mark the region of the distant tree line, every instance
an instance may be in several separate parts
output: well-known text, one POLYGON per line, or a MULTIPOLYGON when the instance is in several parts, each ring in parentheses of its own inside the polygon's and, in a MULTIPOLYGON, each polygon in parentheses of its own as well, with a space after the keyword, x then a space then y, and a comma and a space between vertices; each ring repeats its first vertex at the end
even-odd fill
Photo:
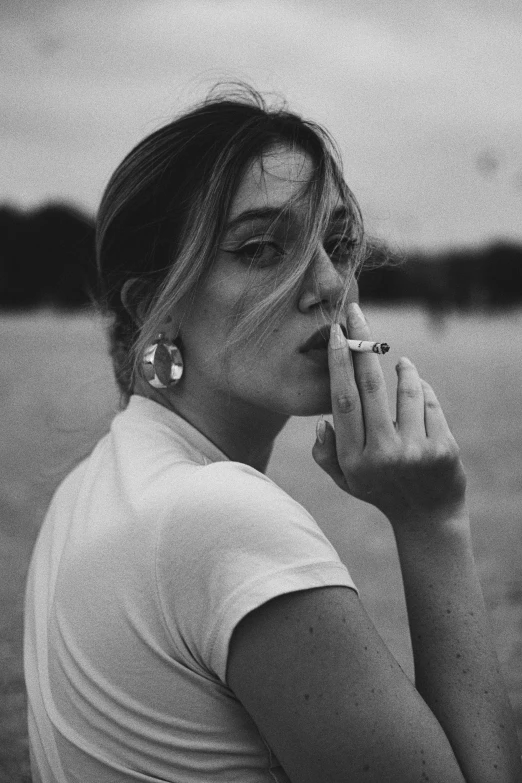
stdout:
POLYGON ((0 207, 0 309, 29 309, 47 305, 65 309, 75 309, 90 303, 89 295, 95 282, 94 241, 94 220, 71 206, 59 204, 48 204, 31 211, 24 211, 8 206, 0 207))
MULTIPOLYGON (((0 309, 26 309, 49 306, 65 309, 75 309, 89 305, 96 286, 94 254, 94 219, 72 206, 61 204, 48 204, 31 211, 23 211, 11 206, 0 207, 0 309)), ((484 247, 448 251, 438 254, 412 253, 399 256, 381 244, 373 243, 368 265, 361 274, 359 281, 362 301, 379 303, 415 303, 424 305, 435 313, 453 309, 492 309, 519 306, 522 302, 522 245, 499 241, 484 247)))
POLYGON ((423 253, 415 252, 399 256, 378 245, 374 249, 366 269, 360 277, 361 298, 366 301, 385 302, 419 303, 433 311, 485 309, 490 310, 518 307, 522 304, 522 244, 499 240, 482 247, 450 249, 440 253, 423 253))

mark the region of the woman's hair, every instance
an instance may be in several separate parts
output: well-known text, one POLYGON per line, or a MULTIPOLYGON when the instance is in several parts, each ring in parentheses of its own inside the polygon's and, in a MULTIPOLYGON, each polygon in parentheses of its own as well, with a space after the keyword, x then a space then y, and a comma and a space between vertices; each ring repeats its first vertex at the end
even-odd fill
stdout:
POLYGON ((300 192, 306 205, 305 228, 284 264, 278 264, 275 275, 267 275, 264 289, 246 313, 238 302, 237 316, 226 349, 254 335, 259 341, 275 323, 312 262, 318 242, 326 228, 331 208, 331 193, 336 193, 347 214, 343 247, 352 272, 347 276, 345 293, 337 307, 341 312, 347 292, 366 255, 362 218, 356 200, 344 181, 340 153, 326 129, 282 107, 268 107, 264 98, 252 88, 241 83, 229 88, 218 85, 202 103, 146 137, 126 156, 109 181, 97 215, 96 246, 100 303, 104 314, 110 316, 109 339, 116 379, 125 400, 129 398, 145 347, 155 339, 168 314, 195 292, 197 284, 211 267, 222 240, 231 203, 248 165, 271 149, 284 147, 307 154, 312 161, 312 174, 300 192), (122 289, 126 286, 126 307, 122 301, 122 289))

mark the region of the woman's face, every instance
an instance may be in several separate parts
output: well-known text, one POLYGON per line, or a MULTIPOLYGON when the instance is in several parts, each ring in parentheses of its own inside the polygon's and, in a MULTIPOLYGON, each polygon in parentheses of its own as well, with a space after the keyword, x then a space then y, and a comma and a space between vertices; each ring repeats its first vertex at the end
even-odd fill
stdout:
MULTIPOLYGON (((329 255, 343 231, 343 218, 334 216, 337 199, 333 198, 331 223, 317 250, 313 266, 308 271, 299 289, 287 304, 282 318, 260 345, 251 340, 233 347, 225 363, 223 359, 223 349, 236 321, 239 303, 244 295, 241 312, 247 312, 260 298, 259 290, 274 278, 278 265, 285 263, 284 253, 302 230, 305 204, 293 205, 290 215, 274 226, 274 216, 266 210, 279 211, 292 197, 297 195, 312 173, 312 163, 306 154, 280 146, 250 165, 243 178, 231 206, 227 230, 216 261, 183 316, 180 328, 185 366, 182 395, 211 395, 212 404, 236 405, 243 411, 305 416, 330 412, 330 391, 326 348, 303 352, 303 346, 320 327, 328 325, 328 315, 333 315, 350 268, 329 255), (265 212, 265 216, 253 214, 252 210, 265 212)), ((347 301, 356 301, 358 295, 355 281, 347 301)))

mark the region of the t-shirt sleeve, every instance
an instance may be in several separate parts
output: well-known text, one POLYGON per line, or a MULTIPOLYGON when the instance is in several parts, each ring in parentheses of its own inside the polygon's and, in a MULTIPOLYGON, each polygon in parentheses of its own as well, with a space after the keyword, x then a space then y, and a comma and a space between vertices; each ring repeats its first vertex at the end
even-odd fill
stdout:
POLYGON ((163 616, 175 645, 187 664, 215 675, 225 684, 228 647, 234 628, 244 616, 271 599, 286 593, 325 586, 344 586, 357 590, 349 573, 336 551, 309 513, 298 503, 269 479, 252 469, 238 463, 220 462, 194 469, 193 474, 176 496, 175 506, 162 523, 157 541, 156 576, 163 616))

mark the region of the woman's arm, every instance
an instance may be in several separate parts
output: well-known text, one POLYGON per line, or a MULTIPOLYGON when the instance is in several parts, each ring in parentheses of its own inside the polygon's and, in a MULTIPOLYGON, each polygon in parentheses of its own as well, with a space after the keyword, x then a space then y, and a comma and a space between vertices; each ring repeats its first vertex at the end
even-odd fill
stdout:
MULTIPOLYGON (((472 554, 465 496, 465 478, 457 448, 432 389, 420 379, 412 364, 403 360, 398 367, 397 422, 392 422, 382 372, 376 355, 360 355, 352 359, 343 339, 329 350, 334 429, 328 424, 323 442, 314 446, 314 457, 343 490, 380 508, 391 522, 396 538, 406 596, 415 659, 416 687, 406 677, 378 635, 356 594, 348 588, 322 588, 281 596, 248 615, 236 628, 231 641, 227 674, 229 684, 254 719, 293 783, 383 783, 463 783, 517 783, 522 777, 515 726, 498 667, 472 554)), ((370 339, 367 324, 351 309, 350 337, 370 339)))
MULTIPOLYGON (((521 779, 520 754, 513 717, 498 665, 473 556, 465 491, 466 481, 458 449, 433 390, 418 374, 412 363, 404 359, 399 362, 396 422, 391 419, 383 375, 376 356, 355 356, 353 370, 350 352, 340 339, 338 347, 329 349, 335 431, 328 427, 323 445, 315 450, 315 458, 346 491, 379 507, 391 522, 397 544, 406 598, 415 663, 416 687, 446 733, 467 781, 486 783, 521 779)), ((357 339, 368 339, 370 332, 363 316, 351 305, 350 332, 357 339)))
MULTIPOLYGON (((293 783, 461 783, 465 781, 446 735, 434 716, 382 641, 355 592, 348 587, 327 587, 291 593, 274 599, 247 615, 235 629, 229 648, 227 682, 253 719, 293 783)), ((503 778, 513 783, 516 778, 503 778)))
POLYGON ((520 755, 513 716, 501 676, 474 561, 467 518, 451 520, 448 531, 439 534, 432 540, 410 535, 396 535, 406 598, 415 665, 415 686, 438 720, 452 746, 466 779, 473 782, 514 781, 521 780, 520 755))

